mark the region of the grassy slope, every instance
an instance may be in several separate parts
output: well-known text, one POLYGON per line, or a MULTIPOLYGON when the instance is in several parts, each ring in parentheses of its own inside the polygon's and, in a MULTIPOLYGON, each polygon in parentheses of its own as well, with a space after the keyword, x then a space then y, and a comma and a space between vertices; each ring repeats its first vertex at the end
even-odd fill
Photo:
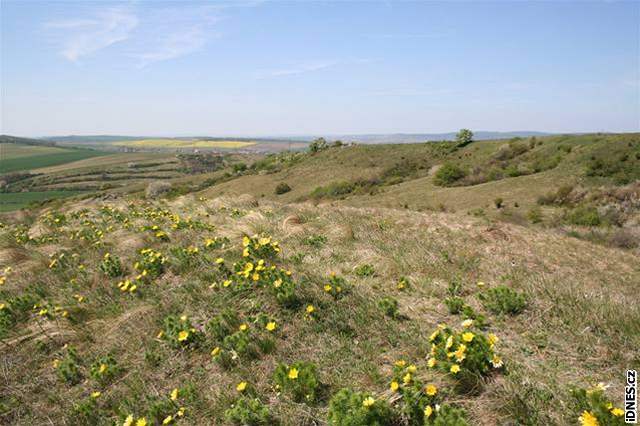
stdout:
POLYGON ((37 191, 13 193, 0 193, 0 212, 4 212, 16 210, 26 207, 31 203, 68 197, 82 193, 79 191, 60 190, 62 191, 37 191))
POLYGON ((258 203, 247 196, 208 201, 189 196, 156 206, 217 226, 215 231, 173 230, 166 221, 138 202, 132 210, 123 200, 111 205, 132 220, 132 229, 101 214, 92 201, 66 207, 76 211, 86 207, 88 215, 61 225, 45 225, 42 218, 31 225, 31 236, 60 236, 60 240, 44 245, 12 243, 12 228, 4 229, 0 266, 15 267, 0 294, 3 300, 26 292, 72 313, 46 320, 33 313, 10 330, 1 349, 7 372, 2 399, 2 421, 15 424, 79 422, 72 407, 97 389, 102 391, 95 410, 107 424, 132 412, 141 416, 154 400, 166 400, 172 388, 192 384, 195 390, 188 401, 179 401, 187 410, 183 424, 220 424, 224 413, 236 397, 235 385, 245 379, 255 386, 262 400, 283 424, 322 424, 326 418, 326 398, 315 404, 297 404, 274 391, 271 376, 277 362, 314 361, 330 396, 343 386, 372 391, 380 398, 389 397, 388 386, 392 363, 400 357, 418 365, 421 378, 436 383, 448 399, 468 409, 472 424, 487 425, 509 422, 552 425, 574 423, 579 413, 572 411, 568 386, 607 382, 616 404, 621 402, 624 369, 640 363, 636 349, 640 343, 640 308, 637 302, 638 263, 633 253, 594 245, 544 231, 503 224, 488 226, 483 221, 448 214, 304 204, 258 203), (449 314, 443 303, 449 282, 461 282, 463 299, 488 317, 491 330, 501 339, 498 347, 508 369, 489 379, 481 395, 455 395, 450 379, 425 369, 428 336, 438 323, 459 324, 461 317, 449 314), (155 337, 167 313, 185 314, 199 327, 227 307, 244 317, 263 311, 278 321, 276 351, 226 370, 212 361, 208 353, 215 343, 207 340, 199 350, 174 350, 155 337), (316 321, 304 320, 304 306, 285 310, 260 291, 240 292, 209 289, 214 269, 211 259, 221 255, 230 261, 238 258, 242 233, 267 232, 280 241, 284 251, 278 263, 292 270, 301 299, 318 307, 316 321), (105 251, 119 256, 131 275, 138 248, 152 247, 169 255, 169 271, 132 297, 117 290, 116 279, 107 278, 96 268, 105 251), (479 280, 492 287, 502 282, 526 294, 530 306, 517 317, 500 317, 484 311, 477 299, 479 280), (205 237, 228 236, 232 244, 225 250, 216 250, 187 268, 169 251, 174 247, 202 246, 205 237), (85 379, 72 387, 60 381, 50 363, 66 354, 63 344, 78 348, 85 379), (112 384, 101 385, 87 375, 88 367, 98 356, 111 352, 124 370, 112 384), (337 303, 321 291, 331 271, 343 276, 355 288, 337 303), (85 272, 73 266, 50 271, 48 255, 65 249, 77 254, 85 272), (104 246, 65 237, 71 231, 86 229, 89 223, 105 232, 104 246), (383 294, 398 298, 403 319, 394 320, 384 316, 375 304, 383 294), (138 226, 155 223, 167 230, 172 241, 160 243, 149 232, 138 232, 138 226), (354 267, 367 263, 375 267, 375 276, 364 278, 354 275, 354 267), (311 235, 325 235, 326 245, 314 248, 303 242, 311 235), (413 286, 401 293, 394 286, 400 275, 408 276, 413 286), (81 293, 86 299, 79 304, 72 295, 81 293))
POLYGON ((508 145, 509 141, 480 141, 451 153, 443 153, 428 144, 383 145, 371 146, 363 145, 338 149, 333 148, 306 158, 275 173, 243 176, 213 187, 205 193, 211 196, 241 194, 245 193, 290 202, 307 198, 316 187, 333 182, 376 178, 393 166, 409 162, 417 167, 416 175, 408 177, 400 184, 378 186, 374 195, 354 193, 336 201, 340 204, 363 206, 409 207, 416 210, 435 209, 443 205, 446 209, 467 211, 480 208, 490 208, 495 198, 502 197, 506 204, 512 206, 517 203, 522 213, 535 204, 537 198, 565 184, 594 185, 611 182, 605 179, 585 179, 584 172, 591 155, 604 155, 612 158, 632 150, 628 144, 638 144, 640 135, 636 134, 615 135, 556 136, 537 139, 543 143, 524 155, 523 164, 529 164, 535 159, 544 159, 559 155, 562 159, 557 167, 539 173, 487 182, 479 185, 456 187, 437 187, 428 172, 431 168, 450 161, 470 170, 476 167, 487 169, 498 151, 508 145), (292 190, 284 195, 274 195, 274 188, 281 182, 289 184, 292 190), (564 152, 560 147, 571 147, 571 152, 564 152))

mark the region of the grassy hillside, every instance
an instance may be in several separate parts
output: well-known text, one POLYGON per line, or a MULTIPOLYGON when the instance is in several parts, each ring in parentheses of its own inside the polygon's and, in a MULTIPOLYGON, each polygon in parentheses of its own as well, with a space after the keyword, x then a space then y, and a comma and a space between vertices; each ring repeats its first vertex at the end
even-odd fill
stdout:
MULTIPOLYGON (((566 237, 553 232, 443 213, 390 209, 271 202, 246 196, 212 199, 189 195, 169 201, 149 202, 133 198, 104 202, 86 200, 11 218, 0 230, 0 267, 5 268, 0 291, 0 350, 8 372, 0 398, 0 420, 12 424, 129 424, 127 419, 184 424, 345 424, 423 424, 452 424, 534 424, 554 425, 575 424, 582 412, 599 410, 579 391, 602 381, 610 386, 604 397, 619 408, 624 384, 623 370, 639 365, 640 309, 636 298, 640 272, 635 254, 566 237), (449 347, 447 325, 455 334, 449 347)), ((605 407, 602 415, 617 421, 615 414, 605 407)))

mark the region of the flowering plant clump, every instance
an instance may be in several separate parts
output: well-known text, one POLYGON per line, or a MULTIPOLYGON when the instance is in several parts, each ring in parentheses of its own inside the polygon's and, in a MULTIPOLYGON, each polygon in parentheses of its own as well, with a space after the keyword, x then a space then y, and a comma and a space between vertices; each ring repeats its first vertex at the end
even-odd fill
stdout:
POLYGON ((259 235, 254 235, 250 237, 246 235, 243 238, 243 257, 248 257, 256 259, 260 259, 264 258, 268 259, 275 258, 281 250, 277 241, 273 241, 271 236, 263 234, 259 235))
POLYGON ((116 256, 106 253, 103 257, 103 259, 98 268, 106 275, 110 277, 114 278, 122 276, 124 272, 120 259, 116 256))
POLYGON ((584 426, 621 426, 625 424, 623 409, 615 406, 605 395, 606 385, 599 383, 589 389, 573 388, 572 393, 577 402, 577 407, 581 414, 578 418, 579 423, 584 426))
POLYGON ((407 277, 401 276, 398 280, 396 284, 396 288, 401 291, 410 289, 410 283, 407 277))
POLYGON ((396 415, 386 400, 374 398, 370 393, 358 392, 345 388, 336 393, 330 400, 328 415, 329 424, 335 426, 384 426, 396 424, 396 415))
POLYGON ((222 249, 229 243, 229 239, 225 237, 214 237, 212 238, 206 238, 204 241, 204 248, 209 250, 222 249))
POLYGON ((90 373, 91 377, 102 384, 110 382, 120 371, 120 367, 119 367, 115 358, 111 355, 107 355, 99 358, 91 365, 90 369, 90 373))
POLYGON ((343 295, 347 293, 350 289, 346 281, 343 277, 337 276, 333 271, 330 275, 327 285, 326 283, 323 288, 324 292, 332 296, 336 300, 340 299, 343 295))
POLYGON ((193 245, 186 247, 173 247, 170 251, 174 258, 173 264, 178 273, 182 273, 187 271, 195 266, 199 258, 200 252, 199 248, 193 245))
POLYGON ((168 259, 159 252, 148 248, 141 250, 139 260, 134 265, 134 269, 139 272, 142 277, 147 277, 154 278, 159 276, 164 272, 166 260, 168 259))
POLYGON ((485 308, 495 314, 506 314, 515 315, 520 313, 525 309, 527 302, 525 296, 504 285, 500 285, 489 289, 483 293, 480 293, 478 296, 485 308))
POLYGON ((409 365, 403 360, 399 360, 394 364, 393 377, 390 386, 390 390, 400 396, 398 402, 401 412, 409 424, 422 425, 426 420, 431 418, 434 413, 435 408, 440 404, 441 400, 438 388, 432 383, 424 384, 417 376, 417 368, 414 364, 409 365))
POLYGON ((446 372, 459 380, 467 378, 471 375, 483 376, 489 374, 492 370, 501 368, 503 364, 502 359, 494 352, 494 346, 498 339, 495 335, 490 333, 486 336, 480 331, 472 329, 474 322, 466 319, 463 323, 463 330, 455 331, 444 325, 440 325, 430 336, 429 340, 431 345, 430 355, 427 361, 429 368, 436 368, 446 372))
POLYGON ((227 308, 219 314, 215 316, 206 324, 205 329, 208 335, 210 335, 215 341, 219 342, 239 328, 240 322, 238 315, 234 310, 227 308))
POLYGON ((320 385, 316 366, 310 362, 298 361, 288 366, 282 363, 278 365, 274 373, 274 380, 277 389, 290 395, 294 401, 301 402, 307 401, 312 402, 316 400, 317 395, 320 385))
POLYGON ((172 346, 178 348, 193 346, 197 346, 200 342, 202 337, 202 333, 192 326, 191 322, 187 316, 183 315, 179 317, 175 315, 169 315, 164 320, 164 326, 158 337, 168 342, 172 346))

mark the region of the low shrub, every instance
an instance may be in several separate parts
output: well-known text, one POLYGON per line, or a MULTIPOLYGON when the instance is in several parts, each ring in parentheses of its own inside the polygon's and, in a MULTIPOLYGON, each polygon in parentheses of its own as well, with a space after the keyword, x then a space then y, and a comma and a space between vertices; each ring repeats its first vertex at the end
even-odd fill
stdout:
POLYGON ((434 176, 434 183, 439 186, 451 186, 455 183, 464 178, 467 174, 464 169, 454 164, 450 163, 446 163, 438 169, 434 176))
POLYGON ((103 384, 110 382, 120 372, 120 368, 117 363, 116 359, 111 355, 107 355, 97 359, 90 367, 90 376, 100 383, 103 384))
POLYGON ((241 396, 229 409, 225 410, 225 418, 228 422, 236 425, 259 426, 273 424, 271 415, 267 406, 261 402, 258 398, 253 398, 245 396, 241 396))
POLYGON ((598 226, 603 222, 596 208, 589 206, 581 206, 569 211, 566 215, 565 220, 566 222, 574 225, 592 227, 598 226))
POLYGON ((506 314, 515 315, 521 313, 525 308, 527 303, 525 296, 504 285, 500 285, 489 289, 482 293, 478 294, 478 296, 485 308, 495 314, 506 314))
POLYGON ((82 379, 82 374, 80 370, 80 359, 75 348, 68 347, 66 356, 61 360, 55 360, 54 363, 58 376, 65 382, 72 385, 79 383, 82 379))
POLYGON ((369 264, 363 264, 355 268, 354 272, 356 276, 361 277, 370 277, 375 275, 375 270, 373 266, 369 264))
POLYGON ((146 189, 145 193, 146 199, 157 199, 162 195, 167 193, 171 191, 172 187, 171 183, 166 181, 154 181, 149 184, 146 189))
POLYGON ((192 326, 190 319, 185 315, 179 317, 176 315, 168 315, 163 322, 163 328, 160 337, 167 342, 174 348, 194 347, 198 345, 202 338, 202 333, 192 326))

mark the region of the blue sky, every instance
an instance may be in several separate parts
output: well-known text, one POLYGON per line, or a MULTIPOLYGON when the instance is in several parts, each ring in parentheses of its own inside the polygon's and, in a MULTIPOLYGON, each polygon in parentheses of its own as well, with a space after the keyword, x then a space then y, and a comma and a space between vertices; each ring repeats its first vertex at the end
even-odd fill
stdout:
POLYGON ((79 134, 176 135, 271 135, 446 132, 465 127, 478 130, 534 130, 555 132, 640 131, 640 2, 494 2, 296 1, 172 2, 150 1, 110 2, 22 1, 2 0, 2 133, 30 136, 79 134))

